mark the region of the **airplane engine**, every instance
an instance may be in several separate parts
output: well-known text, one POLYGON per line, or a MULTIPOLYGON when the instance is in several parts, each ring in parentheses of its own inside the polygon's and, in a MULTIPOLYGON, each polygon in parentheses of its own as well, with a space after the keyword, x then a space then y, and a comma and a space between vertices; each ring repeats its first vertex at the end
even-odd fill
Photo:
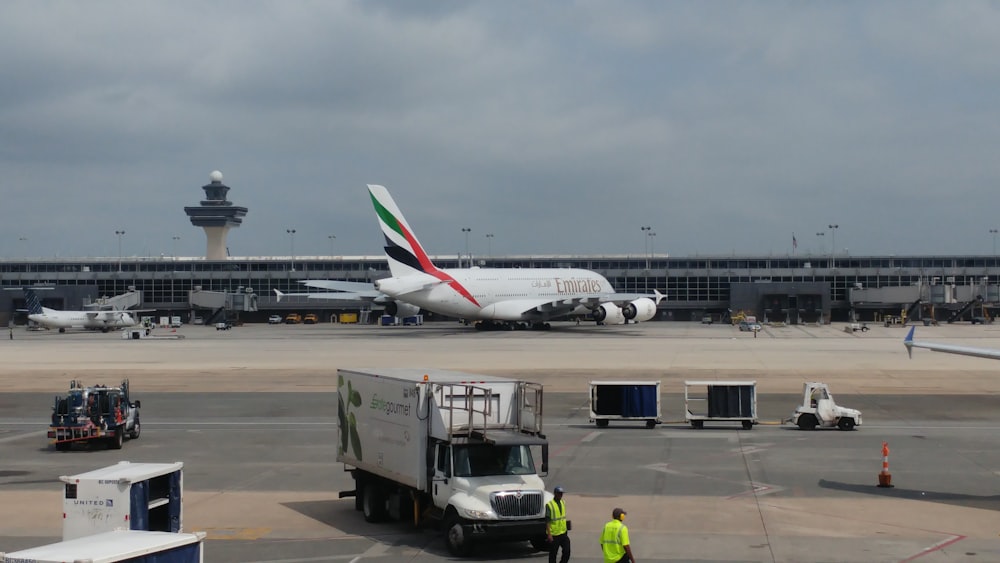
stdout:
POLYGON ((604 303, 592 311, 592 315, 595 321, 599 323, 612 324, 623 324, 625 320, 623 313, 623 310, 613 303, 604 303))
POLYGON ((655 316, 657 308, 655 303, 652 299, 646 298, 641 298, 631 302, 622 308, 622 314, 625 319, 632 320, 638 322, 647 321, 651 319, 655 316))
POLYGON ((421 309, 417 306, 399 301, 391 301, 385 305, 385 314, 392 316, 403 318, 417 315, 421 309))

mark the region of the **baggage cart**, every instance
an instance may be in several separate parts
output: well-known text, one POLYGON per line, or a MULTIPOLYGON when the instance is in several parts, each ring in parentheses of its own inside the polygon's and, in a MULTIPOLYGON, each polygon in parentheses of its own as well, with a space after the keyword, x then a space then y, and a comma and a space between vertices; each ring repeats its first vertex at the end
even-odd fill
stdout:
POLYGON ((751 430, 757 422, 756 395, 756 381, 685 381, 685 418, 694 429, 701 429, 706 421, 715 422, 740 422, 744 430, 751 430))
POLYGON ((648 429, 662 422, 660 395, 660 381, 590 381, 590 421, 595 423, 598 427, 607 427, 611 421, 643 421, 648 429))

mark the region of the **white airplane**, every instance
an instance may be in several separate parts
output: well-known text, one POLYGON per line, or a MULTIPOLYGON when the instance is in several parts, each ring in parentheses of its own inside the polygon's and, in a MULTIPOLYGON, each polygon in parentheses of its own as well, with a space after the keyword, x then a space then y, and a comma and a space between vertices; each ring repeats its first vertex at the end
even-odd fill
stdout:
POLYGON ((654 290, 654 295, 617 293, 608 281, 596 272, 580 269, 535 268, 481 268, 439 269, 431 261, 385 187, 378 185, 367 185, 386 242, 385 249, 391 276, 374 282, 375 289, 392 298, 432 312, 476 322, 476 327, 480 330, 526 328, 547 329, 549 320, 570 315, 590 314, 598 324, 618 324, 650 320, 655 316, 657 305, 664 295, 654 290))
POLYGON ((128 312, 119 310, 67 311, 54 310, 42 306, 34 288, 23 288, 27 307, 28 319, 48 328, 56 328, 61 334, 68 328, 78 328, 94 330, 99 330, 103 332, 126 327, 136 326, 139 322, 137 318, 128 312))
POLYGON ((933 343, 913 341, 914 332, 916 327, 911 327, 911 329, 905 338, 904 343, 909 355, 912 359, 912 348, 922 348, 934 351, 948 353, 979 357, 990 359, 1000 359, 1000 350, 992 349, 933 343))

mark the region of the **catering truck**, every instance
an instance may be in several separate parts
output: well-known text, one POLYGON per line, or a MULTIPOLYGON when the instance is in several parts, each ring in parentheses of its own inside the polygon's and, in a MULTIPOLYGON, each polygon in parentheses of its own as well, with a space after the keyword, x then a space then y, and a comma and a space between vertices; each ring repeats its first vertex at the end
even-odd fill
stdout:
POLYGON ((552 497, 540 477, 547 473, 548 444, 542 432, 542 385, 518 380, 450 371, 395 368, 387 369, 338 369, 338 414, 339 436, 337 458, 353 476, 356 490, 340 492, 340 498, 355 496, 355 506, 369 523, 388 519, 411 520, 418 525, 425 516, 442 523, 447 547, 456 556, 469 555, 475 543, 486 541, 529 541, 538 550, 546 549, 545 505, 552 497), (533 454, 540 452, 541 462, 537 471, 533 454))

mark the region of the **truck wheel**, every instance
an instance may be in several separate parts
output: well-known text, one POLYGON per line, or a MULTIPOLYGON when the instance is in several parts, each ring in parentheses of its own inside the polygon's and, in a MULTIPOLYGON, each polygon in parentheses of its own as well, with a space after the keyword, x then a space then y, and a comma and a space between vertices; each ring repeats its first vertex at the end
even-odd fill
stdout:
POLYGON ((372 523, 380 522, 384 519, 385 509, 385 501, 380 487, 374 483, 367 483, 365 486, 362 500, 363 512, 365 520, 372 523))
POLYGON ((647 429, 651 429, 655 428, 656 424, 655 420, 650 419, 645 422, 645 426, 647 429))
POLYGON ((129 435, 129 438, 133 440, 140 438, 141 428, 140 421, 137 415, 135 421, 134 426, 129 435))
POLYGON ((606 419, 599 419, 595 422, 597 427, 602 428, 608 427, 609 423, 610 422, 606 419))
POLYGON ((815 416, 811 414, 803 414, 799 416, 798 422, 798 426, 800 430, 813 430, 817 427, 818 422, 815 416))
POLYGON ((124 437, 124 426, 115 429, 115 435, 109 439, 111 449, 121 449, 123 445, 124 437))
POLYGON ((855 429, 855 422, 853 418, 845 417, 838 420, 838 429, 845 431, 850 431, 855 429))
POLYGON ((462 521, 455 513, 448 521, 445 531, 445 540, 448 550, 453 556, 462 557, 469 555, 472 549, 472 542, 466 535, 462 526, 462 521))
POLYGON ((752 430, 753 428, 753 422, 751 421, 742 421, 742 428, 745 430, 752 430))

